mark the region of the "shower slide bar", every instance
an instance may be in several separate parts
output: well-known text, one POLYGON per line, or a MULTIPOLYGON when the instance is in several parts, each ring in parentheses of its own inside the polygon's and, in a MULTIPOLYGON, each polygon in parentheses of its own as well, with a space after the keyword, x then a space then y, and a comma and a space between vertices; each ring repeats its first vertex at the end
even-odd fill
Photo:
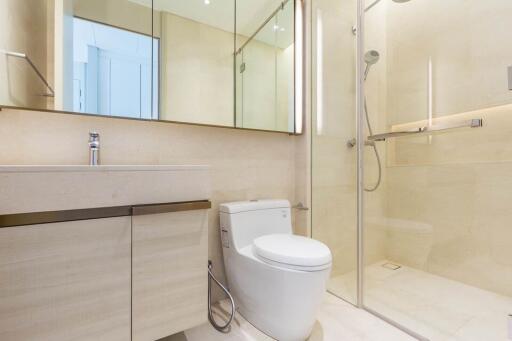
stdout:
POLYGON ((428 126, 419 127, 411 130, 391 132, 379 134, 372 135, 368 136, 368 140, 373 141, 385 141, 389 138, 391 138, 421 134, 425 134, 442 131, 461 128, 478 128, 483 126, 483 119, 479 118, 480 119, 474 119, 456 122, 451 123, 439 124, 428 126))
POLYGON ((18 52, 8 51, 2 51, 8 56, 9 56, 23 59, 27 61, 27 62, 34 71, 38 77, 45 85, 48 89, 49 93, 43 95, 43 96, 48 97, 54 97, 55 93, 53 89, 44 77, 43 75, 32 61, 26 54, 18 52))

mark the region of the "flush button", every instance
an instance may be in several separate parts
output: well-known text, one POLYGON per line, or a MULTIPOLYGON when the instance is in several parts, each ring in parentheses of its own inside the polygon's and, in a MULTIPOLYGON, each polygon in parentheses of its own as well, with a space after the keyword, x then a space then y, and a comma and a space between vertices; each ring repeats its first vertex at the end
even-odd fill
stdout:
POLYGON ((227 248, 231 247, 229 245, 228 231, 223 229, 221 231, 221 236, 222 246, 225 248, 227 248))

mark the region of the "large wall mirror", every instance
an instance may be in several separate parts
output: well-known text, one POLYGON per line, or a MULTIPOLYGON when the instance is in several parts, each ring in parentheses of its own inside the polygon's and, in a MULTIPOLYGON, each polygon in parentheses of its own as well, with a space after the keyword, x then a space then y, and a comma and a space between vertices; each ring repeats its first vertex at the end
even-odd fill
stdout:
POLYGON ((303 25, 302 0, 0 0, 0 106, 139 119, 156 120, 295 133, 302 133, 303 89, 303 25))

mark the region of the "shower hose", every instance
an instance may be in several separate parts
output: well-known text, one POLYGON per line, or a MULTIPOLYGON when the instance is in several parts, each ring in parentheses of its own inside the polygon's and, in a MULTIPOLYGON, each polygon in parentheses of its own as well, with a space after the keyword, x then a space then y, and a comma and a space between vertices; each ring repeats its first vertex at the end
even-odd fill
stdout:
POLYGON ((208 264, 208 318, 213 327, 217 330, 221 332, 225 332, 229 327, 234 317, 235 311, 235 305, 234 300, 232 296, 224 285, 219 282, 213 274, 212 268, 213 268, 212 262, 209 259, 208 264), (228 320, 224 325, 220 325, 215 321, 213 317, 211 299, 212 283, 212 279, 226 294, 230 300, 231 308, 231 312, 230 316, 228 320))
MULTIPOLYGON (((374 141, 372 145, 372 147, 374 151, 377 163, 378 169, 378 177, 376 182, 373 186, 369 187, 365 187, 364 190, 367 192, 372 192, 376 191, 379 187, 381 183, 382 177, 382 166, 380 157, 379 152, 375 143, 374 141)), ((366 96, 365 95, 364 102, 364 106, 365 116, 369 133, 371 135, 373 135, 373 133, 371 125, 369 118, 366 96)))

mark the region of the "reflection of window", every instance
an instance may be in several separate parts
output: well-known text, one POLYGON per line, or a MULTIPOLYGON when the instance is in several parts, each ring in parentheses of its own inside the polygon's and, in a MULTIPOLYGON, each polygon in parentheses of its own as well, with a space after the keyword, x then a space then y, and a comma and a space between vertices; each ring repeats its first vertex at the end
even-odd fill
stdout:
POLYGON ((78 18, 73 18, 73 59, 74 63, 73 80, 73 110, 78 112, 117 116, 152 119, 158 119, 158 57, 159 41, 149 36, 78 18), (151 74, 151 64, 152 54, 154 59, 153 78, 151 74), (154 85, 154 90, 152 96, 152 81, 154 85))

